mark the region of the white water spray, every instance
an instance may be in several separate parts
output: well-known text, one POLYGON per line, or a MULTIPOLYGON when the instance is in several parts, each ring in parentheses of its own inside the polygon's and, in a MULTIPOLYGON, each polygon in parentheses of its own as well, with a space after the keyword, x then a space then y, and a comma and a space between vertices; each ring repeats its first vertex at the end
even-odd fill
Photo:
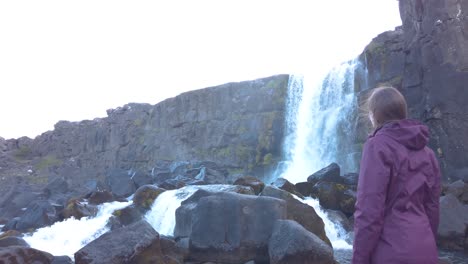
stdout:
POLYGON ((337 162, 345 172, 355 172, 357 168, 356 152, 353 145, 354 120, 357 102, 354 90, 354 73, 357 62, 352 61, 333 68, 329 74, 322 78, 307 75, 303 77, 292 76, 289 84, 287 112, 287 134, 284 146, 286 160, 285 164, 276 175, 285 178, 294 183, 302 181, 309 175, 333 162, 337 162))
POLYGON ((38 229, 35 233, 25 236, 24 239, 31 247, 48 252, 56 256, 66 255, 74 258, 74 253, 76 252, 87 244, 110 230, 106 225, 108 220, 114 211, 126 207, 132 203, 132 201, 127 202, 116 202, 106 203, 99 206, 97 215, 93 218, 85 217, 78 220, 72 217, 61 222, 57 222, 51 226, 38 229))

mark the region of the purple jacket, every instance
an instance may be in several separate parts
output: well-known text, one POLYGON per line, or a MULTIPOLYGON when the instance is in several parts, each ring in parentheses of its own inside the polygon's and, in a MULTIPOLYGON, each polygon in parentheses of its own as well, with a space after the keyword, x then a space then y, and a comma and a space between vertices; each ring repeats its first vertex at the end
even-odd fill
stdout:
POLYGON ((355 217, 355 237, 352 264, 367 264, 371 263, 384 264, 401 264, 405 263, 418 264, 428 264, 437 263, 437 249, 435 240, 439 219, 440 171, 438 163, 433 151, 427 147, 429 135, 428 128, 417 121, 407 119, 389 123, 374 132, 367 141, 364 147, 359 177, 355 217))

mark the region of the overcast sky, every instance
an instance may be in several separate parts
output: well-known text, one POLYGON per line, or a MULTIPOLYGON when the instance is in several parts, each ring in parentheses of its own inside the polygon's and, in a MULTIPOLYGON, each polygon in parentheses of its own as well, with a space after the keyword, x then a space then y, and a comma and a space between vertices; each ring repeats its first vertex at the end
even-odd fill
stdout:
POLYGON ((369 41, 378 34, 401 24, 397 0, 341 0, 227 1, 220 0, 158 1, 83 0, 77 1, 56 0, 15 1, 0 1, 0 136, 7 138, 26 136, 33 137, 52 128, 60 120, 76 121, 106 116, 105 110, 133 102, 155 103, 183 92, 233 81, 249 80, 281 73, 299 73, 317 68, 324 69, 358 55, 369 41))

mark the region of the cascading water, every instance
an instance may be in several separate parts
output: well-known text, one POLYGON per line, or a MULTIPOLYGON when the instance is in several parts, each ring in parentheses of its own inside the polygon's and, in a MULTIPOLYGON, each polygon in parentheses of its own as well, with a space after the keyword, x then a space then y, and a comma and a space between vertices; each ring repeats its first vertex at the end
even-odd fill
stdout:
POLYGON ((294 182, 304 181, 307 176, 333 162, 337 162, 344 172, 357 172, 357 154, 353 141, 354 127, 356 115, 357 101, 354 89, 354 74, 357 61, 351 61, 333 68, 331 72, 322 78, 303 76, 292 76, 289 85, 287 111, 287 134, 284 146, 284 155, 286 160, 280 168, 276 175, 294 182))
POLYGON ((85 217, 78 220, 72 217, 61 222, 57 222, 51 226, 38 229, 34 234, 24 236, 24 239, 31 247, 48 252, 56 256, 66 255, 74 258, 73 254, 90 242, 110 230, 106 225, 108 220, 114 211, 126 207, 133 203, 130 201, 128 202, 116 202, 106 203, 99 206, 97 215, 93 218, 85 217))

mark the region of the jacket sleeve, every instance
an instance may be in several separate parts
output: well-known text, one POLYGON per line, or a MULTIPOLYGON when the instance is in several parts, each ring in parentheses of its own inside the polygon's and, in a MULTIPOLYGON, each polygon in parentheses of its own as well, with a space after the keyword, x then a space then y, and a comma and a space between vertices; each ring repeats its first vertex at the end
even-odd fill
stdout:
POLYGON ((378 141, 382 139, 372 137, 365 144, 361 161, 360 171, 358 184, 356 208, 354 216, 355 220, 354 231, 355 235, 352 264, 369 264, 371 260, 371 255, 377 245, 383 226, 386 196, 393 164, 390 158, 390 153, 387 147, 381 142, 378 141))
POLYGON ((439 165, 437 160, 433 154, 433 160, 432 158, 434 170, 434 178, 432 187, 430 189, 430 194, 428 198, 425 203, 425 208, 431 227, 433 235, 437 240, 437 233, 439 222, 439 201, 441 190, 440 182, 441 174, 439 165))

